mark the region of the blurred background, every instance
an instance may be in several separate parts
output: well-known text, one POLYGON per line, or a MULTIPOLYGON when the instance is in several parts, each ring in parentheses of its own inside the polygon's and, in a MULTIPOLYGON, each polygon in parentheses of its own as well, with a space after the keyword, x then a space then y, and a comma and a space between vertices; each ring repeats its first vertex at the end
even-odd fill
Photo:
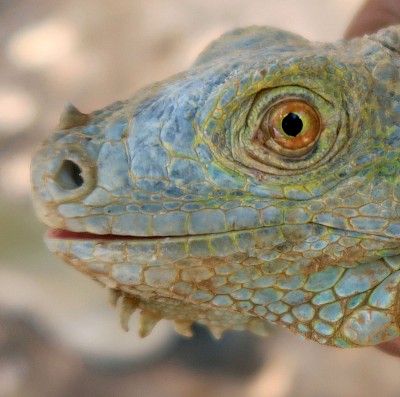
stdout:
POLYGON ((301 340, 282 329, 272 328, 270 338, 261 338, 243 333, 230 333, 217 343, 200 327, 192 340, 178 337, 167 322, 160 322, 149 338, 139 339, 136 334, 135 317, 131 322, 131 331, 125 334, 119 326, 117 311, 108 305, 106 291, 47 252, 42 241, 44 229, 34 217, 29 195, 29 162, 35 147, 55 126, 65 103, 70 100, 85 113, 129 96, 145 84, 161 79, 188 67, 207 43, 229 29, 250 25, 271 25, 294 31, 312 40, 329 41, 339 39, 363 0, 146 0, 68 0, 0 0, 0 342, 0 397, 134 396, 285 397, 398 396, 400 388, 399 361, 374 349, 344 351, 301 340))

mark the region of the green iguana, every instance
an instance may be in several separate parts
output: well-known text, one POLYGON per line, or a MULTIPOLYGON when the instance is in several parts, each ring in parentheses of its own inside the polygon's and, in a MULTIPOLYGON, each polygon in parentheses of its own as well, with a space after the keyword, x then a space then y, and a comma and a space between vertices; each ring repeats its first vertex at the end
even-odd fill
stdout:
POLYGON ((398 295, 400 279, 400 26, 396 26, 362 38, 330 44, 312 43, 297 35, 269 27, 252 27, 227 33, 209 45, 189 70, 147 87, 128 100, 115 103, 90 114, 83 114, 70 104, 63 113, 57 130, 42 144, 32 162, 32 183, 35 206, 40 219, 50 228, 46 240, 49 249, 81 271, 111 289, 114 299, 122 297, 122 324, 126 329, 130 315, 136 308, 142 311, 141 335, 147 335, 160 318, 175 320, 177 332, 190 336, 192 322, 204 323, 217 336, 230 329, 264 332, 267 321, 283 325, 299 335, 330 346, 353 347, 378 344, 400 336, 400 311, 398 295))

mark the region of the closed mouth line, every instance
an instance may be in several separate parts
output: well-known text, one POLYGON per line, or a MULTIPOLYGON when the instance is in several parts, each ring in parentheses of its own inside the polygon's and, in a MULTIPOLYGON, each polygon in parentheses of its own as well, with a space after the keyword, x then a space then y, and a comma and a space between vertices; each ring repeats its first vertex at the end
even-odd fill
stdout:
MULTIPOLYGON (((76 232, 58 228, 49 228, 46 237, 51 239, 68 240, 132 240, 141 240, 139 241, 150 240, 175 239, 188 238, 222 236, 228 234, 235 233, 248 232, 250 233, 259 230, 288 226, 290 225, 275 225, 273 226, 265 226, 253 228, 233 230, 228 230, 220 232, 216 232, 193 234, 180 235, 140 236, 109 234, 98 234, 87 232, 76 232)), ((328 228, 340 234, 344 234, 350 237, 365 237, 367 236, 378 240, 389 241, 398 240, 391 237, 382 236, 366 233, 361 233, 347 230, 339 229, 330 226, 314 224, 320 226, 328 228)))
MULTIPOLYGON (((63 229, 50 229, 47 233, 47 237, 51 239, 55 239, 66 240, 70 239, 73 240, 136 240, 153 239, 157 239, 162 238, 157 236, 142 236, 144 237, 136 236, 121 235, 107 234, 102 235, 100 234, 95 234, 87 232, 76 232, 70 231, 63 229)), ((169 236, 164 236, 167 238, 169 236)))

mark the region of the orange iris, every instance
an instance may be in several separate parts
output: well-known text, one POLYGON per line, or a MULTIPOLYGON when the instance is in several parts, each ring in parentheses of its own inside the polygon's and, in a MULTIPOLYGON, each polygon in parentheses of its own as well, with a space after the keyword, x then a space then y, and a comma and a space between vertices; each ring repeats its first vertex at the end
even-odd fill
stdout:
POLYGON ((302 100, 293 98, 285 100, 277 103, 268 110, 261 123, 260 128, 263 133, 267 133, 266 139, 272 139, 280 146, 286 149, 293 150, 306 148, 316 142, 319 136, 321 129, 321 123, 320 116, 314 108, 302 100))

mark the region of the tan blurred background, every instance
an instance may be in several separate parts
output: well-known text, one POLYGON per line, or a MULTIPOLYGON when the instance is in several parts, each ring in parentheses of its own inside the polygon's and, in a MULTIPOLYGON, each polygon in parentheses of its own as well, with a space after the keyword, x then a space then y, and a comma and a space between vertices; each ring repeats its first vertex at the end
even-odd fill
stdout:
POLYGON ((106 291, 60 262, 47 252, 42 241, 43 228, 34 217, 29 198, 29 162, 34 148, 55 126, 64 104, 70 100, 83 111, 88 112, 129 96, 141 86, 164 78, 189 66, 203 46, 226 30, 247 25, 271 25, 293 31, 313 40, 330 41, 339 39, 363 0, 88 0, 84 1, 36 0, 0 0, 0 339, 0 397, 66 396, 125 396, 312 397, 368 397, 400 395, 399 360, 385 355, 373 349, 346 351, 323 347, 303 341, 281 329, 273 330, 271 337, 265 339, 234 334, 217 344, 201 332, 192 342, 177 338, 168 323, 161 322, 149 338, 142 340, 135 335, 135 317, 131 323, 132 331, 126 334, 118 326, 118 312, 108 306, 106 291))

